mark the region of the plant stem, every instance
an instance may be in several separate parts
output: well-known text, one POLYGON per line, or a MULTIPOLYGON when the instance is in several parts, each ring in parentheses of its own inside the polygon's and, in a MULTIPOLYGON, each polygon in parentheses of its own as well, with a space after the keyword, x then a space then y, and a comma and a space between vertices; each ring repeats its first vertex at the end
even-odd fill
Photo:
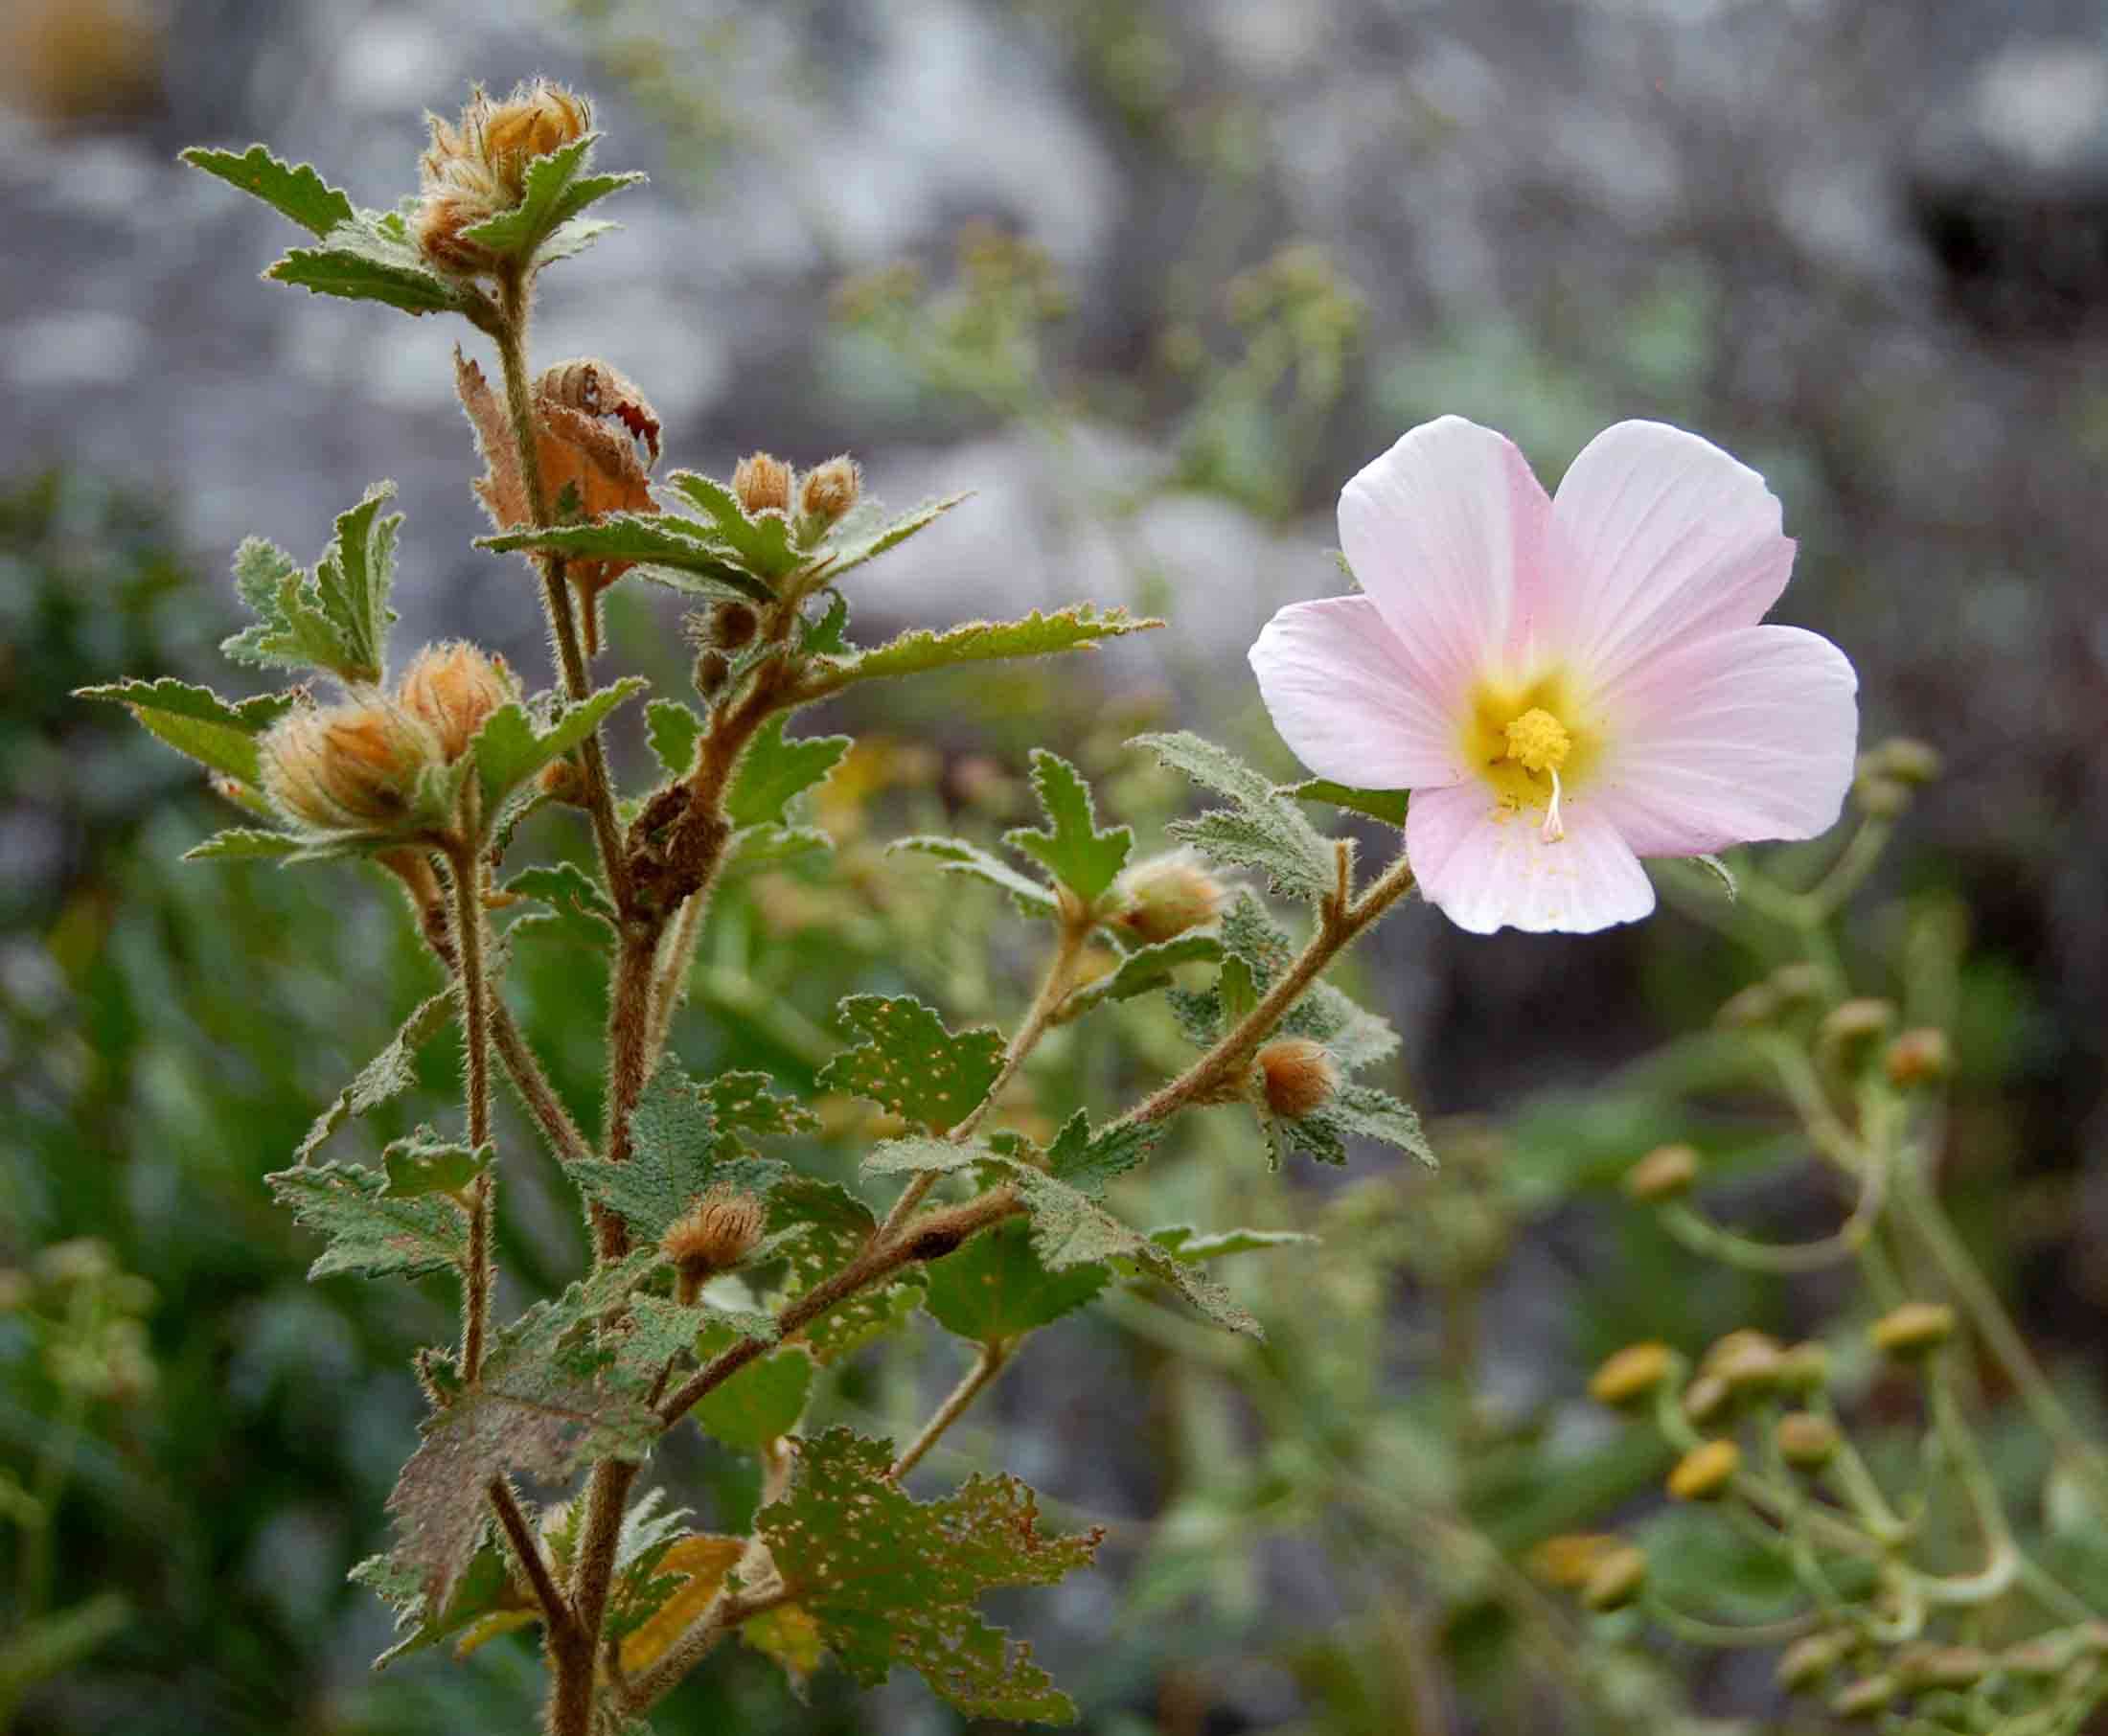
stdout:
MULTIPOLYGON (((455 899, 455 948, 466 1055, 468 1140, 477 1152, 491 1143, 490 1114, 488 984, 484 968, 483 917, 477 857, 472 848, 465 845, 450 855, 455 899)), ((493 1183, 489 1170, 472 1181, 467 1197, 468 1245, 464 1267, 464 1311, 461 1372, 464 1382, 472 1384, 479 1375, 489 1325, 492 1279, 490 1245, 493 1183)))
POLYGON ((493 1044, 523 1104, 560 1157, 571 1162, 591 1156, 591 1149, 548 1081, 516 1021, 499 996, 491 996, 490 1030, 493 1044))
POLYGON ((1009 1357, 1009 1345, 1002 1340, 985 1342, 977 1358, 912 1442, 894 1462, 887 1474, 890 1481, 898 1482, 905 1476, 1003 1370, 1009 1357))
POLYGON ((560 1633, 567 1631, 573 1619, 569 1606, 554 1581, 537 1537, 518 1505, 513 1490, 503 1477, 493 1477, 486 1489, 516 1561, 528 1578, 542 1612, 553 1645, 560 1633))

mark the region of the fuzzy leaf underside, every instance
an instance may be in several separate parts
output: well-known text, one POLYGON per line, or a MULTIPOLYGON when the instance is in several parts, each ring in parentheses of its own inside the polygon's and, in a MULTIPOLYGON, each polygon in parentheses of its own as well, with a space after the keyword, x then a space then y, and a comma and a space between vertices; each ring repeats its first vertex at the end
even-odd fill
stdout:
POLYGON ((662 578, 665 573, 692 574, 750 600, 768 605, 776 599, 773 587, 748 571, 730 548, 710 537, 706 526, 670 514, 612 513, 587 523, 525 529, 476 538, 476 546, 498 552, 549 550, 578 559, 636 563, 649 577, 662 578))
POLYGON ((896 840, 888 846, 888 853, 907 852, 936 858, 943 872, 967 876, 993 885, 1008 893, 1026 916, 1051 916, 1058 908, 1057 900, 1045 886, 1031 879, 985 851, 962 839, 940 835, 915 835, 896 840))
POLYGON ((386 214, 362 212, 332 228, 314 247, 294 248, 264 271, 267 279, 342 299, 375 301, 415 316, 437 312, 465 311, 470 305, 453 284, 426 265, 415 245, 401 232, 401 220, 386 214))
POLYGON ((814 1082, 819 1089, 844 1091, 866 1099, 916 1125, 937 1132, 956 1124, 979 1105, 1000 1073, 1004 1050, 1002 1036, 992 1027, 979 1027, 953 1035, 947 1030, 936 1012, 910 996, 888 997, 869 994, 847 996, 837 1008, 841 1020, 861 1035, 861 1041, 829 1061, 814 1082))
POLYGON ((411 1087, 416 1082, 415 1054, 451 1019, 454 1005, 451 994, 444 992, 427 998, 415 1009, 382 1051, 368 1063, 313 1124, 294 1155, 296 1164, 305 1165, 324 1142, 349 1118, 361 1115, 411 1087))
POLYGON ((1080 605, 1049 614, 1035 611, 1021 620, 1002 623, 973 622, 939 630, 916 629, 876 648, 820 663, 819 679, 830 690, 852 682, 910 674, 971 663, 1037 656, 1094 647, 1099 642, 1164 626, 1160 620, 1132 618, 1121 607, 1100 612, 1091 605, 1080 605))
POLYGON ((1004 843, 1038 861, 1088 909, 1096 905, 1121 871, 1133 847, 1133 831, 1125 826, 1100 830, 1088 786, 1071 764, 1043 748, 1032 751, 1032 784, 1049 824, 1043 830, 1017 829, 1005 834, 1004 843))
POLYGON ((831 546, 826 570, 830 583, 838 581, 841 575, 878 558, 926 528, 971 496, 964 492, 928 502, 894 519, 870 535, 831 546))
POLYGON ((416 1277, 457 1267, 467 1255, 467 1221, 460 1207, 442 1198, 390 1198, 385 1175, 355 1165, 301 1165, 264 1177, 278 1201, 291 1210, 297 1222, 327 1235, 330 1244, 309 1269, 310 1281, 345 1272, 372 1278, 395 1275, 416 1277))
POLYGON ((246 539, 236 552, 236 587, 258 620, 222 643, 222 651, 233 659, 261 666, 324 670, 352 684, 378 683, 383 675, 387 627, 397 618, 388 605, 400 514, 379 516, 379 509, 395 492, 394 483, 384 481, 370 488, 357 505, 336 517, 333 536, 311 575, 304 572, 285 552, 259 538, 246 539))
POLYGON ((1295 804, 1261 774, 1226 750, 1188 732, 1137 736, 1131 744, 1152 749, 1163 763, 1233 801, 1234 809, 1210 811, 1196 818, 1173 822, 1166 830, 1220 864, 1263 872, 1282 895, 1316 900, 1334 892, 1337 877, 1334 849, 1295 804))
POLYGON ((1065 1536, 1043 1534, 1035 1493, 1012 1477, 974 1477, 948 1498, 918 1503, 887 1479, 892 1445, 837 1428, 797 1444, 798 1471, 790 1495, 762 1511, 756 1521, 795 1605, 813 1618, 826 1646, 860 1686, 876 1686, 899 1664, 916 1669, 937 1694, 970 1718, 1062 1723, 1074 1721, 1075 1707, 1032 1660, 1031 1647, 984 1623, 973 1606, 983 1593, 999 1586, 1051 1585, 1091 1561, 1102 1532, 1065 1536))

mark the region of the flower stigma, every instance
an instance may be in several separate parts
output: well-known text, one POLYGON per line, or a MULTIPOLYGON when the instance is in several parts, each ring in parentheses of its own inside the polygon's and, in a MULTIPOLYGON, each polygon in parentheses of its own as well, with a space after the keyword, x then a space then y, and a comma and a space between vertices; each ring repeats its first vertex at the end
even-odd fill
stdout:
POLYGON ((1559 841, 1565 834, 1560 813, 1562 788, 1558 771, 1572 749, 1571 736, 1556 717, 1543 707, 1531 707, 1508 722, 1505 728, 1507 758, 1518 763, 1528 772, 1548 772, 1551 782, 1551 793, 1540 835, 1547 842, 1559 841))

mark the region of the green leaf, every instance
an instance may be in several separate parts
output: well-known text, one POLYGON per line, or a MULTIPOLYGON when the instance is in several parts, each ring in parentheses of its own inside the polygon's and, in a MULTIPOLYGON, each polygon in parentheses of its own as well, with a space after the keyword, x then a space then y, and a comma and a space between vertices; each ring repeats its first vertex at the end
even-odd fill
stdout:
POLYGON ((1319 1238, 1299 1232, 1261 1231, 1244 1228, 1205 1235, 1188 1224, 1163 1226, 1152 1232, 1149 1239, 1188 1263, 1199 1263, 1249 1251, 1261 1251, 1279 1247, 1318 1245, 1319 1238))
POLYGON ((924 629, 907 632, 882 646, 845 658, 825 660, 814 673, 824 691, 831 692, 856 681, 891 677, 977 662, 1036 656, 1090 647, 1103 640, 1164 626, 1161 620, 1132 618, 1120 607, 1101 613, 1092 605, 1079 605, 1048 615, 1036 611, 1021 620, 1004 623, 972 622, 938 631, 924 629))
POLYGON ((374 484, 357 506, 336 517, 335 533, 310 579, 283 551, 258 538, 247 539, 237 551, 235 572, 239 590, 258 617, 257 623, 222 643, 222 651, 236 660, 261 665, 324 669, 349 683, 378 683, 383 677, 386 628, 397 618, 386 603, 392 581, 393 553, 401 514, 378 517, 379 508, 395 492, 393 482, 374 484))
POLYGON ((484 721, 470 744, 486 812, 495 814, 507 794, 553 762, 577 748, 615 708, 649 685, 642 677, 627 676, 565 709, 552 720, 544 721, 539 712, 517 700, 495 708, 484 721))
POLYGON ((451 994, 446 991, 428 997, 411 1014, 385 1048, 369 1062, 316 1120, 295 1154, 295 1164, 306 1165, 314 1152, 348 1119, 361 1114, 410 1088, 416 1082, 415 1058, 418 1050, 450 1021, 454 1005, 451 994))
POLYGON ((1298 800, 1323 802, 1376 820, 1394 828, 1405 826, 1409 792, 1405 790, 1376 790, 1348 787, 1326 779, 1310 779, 1296 785, 1282 787, 1279 793, 1298 800))
POLYGON ((1133 847, 1133 832, 1128 826, 1099 830, 1088 786, 1072 765, 1043 748, 1034 748, 1031 758, 1033 787, 1049 823, 1045 830, 1015 829, 1004 835, 1004 843, 1041 862, 1088 910, 1094 907, 1117 877, 1133 847))
POLYGON ((971 1239, 956 1252, 928 1266, 924 1309, 951 1333, 978 1343, 998 1343, 1043 1327, 1089 1303, 1102 1290, 1111 1274, 1104 1266, 1086 1265, 1059 1273, 1048 1271, 1032 1249, 1030 1224, 1021 1219, 998 1223, 971 1239))
POLYGON ((1058 910, 1058 901, 1046 887, 1029 879, 987 852, 964 840, 943 835, 918 835, 898 839, 888 846, 888 853, 904 851, 936 857, 945 872, 964 875, 988 882, 1010 894, 1021 911, 1028 916, 1050 916, 1058 910))
MULTIPOLYGON (((770 1239, 755 1261, 777 1257, 786 1261, 786 1284, 777 1301, 799 1295, 837 1271, 845 1263, 866 1249, 879 1225, 864 1203, 836 1184, 798 1175, 778 1186, 768 1199, 770 1239)), ((822 1366, 828 1365, 905 1323, 924 1291, 924 1272, 909 1270, 886 1287, 866 1290, 839 1304, 806 1328, 800 1337, 822 1366)))
POLYGON ((1088 1111, 1079 1108, 1064 1127, 1046 1154, 1048 1172, 1058 1179, 1096 1199, 1114 1179, 1142 1163, 1164 1134, 1163 1123, 1116 1123, 1095 1133, 1089 1129, 1088 1111))
MULTIPOLYGON (((802 1416, 818 1366, 805 1347, 793 1345, 750 1362, 706 1395, 688 1413, 704 1432, 724 1444, 745 1451, 757 1451, 789 1433, 802 1416)), ((707 1358, 729 1346, 732 1335, 720 1333, 699 1354, 707 1358)))
POLYGON ((829 736, 785 740, 786 715, 779 713, 762 726, 742 754, 726 803, 726 813, 736 828, 783 821, 785 805, 804 790, 823 781, 853 744, 850 736, 829 736))
POLYGON ((795 1099, 773 1091, 771 1079, 765 1073, 734 1070, 717 1075, 702 1086, 721 1137, 720 1157, 734 1154, 729 1144, 735 1134, 745 1133, 759 1137, 787 1136, 815 1130, 820 1126, 820 1117, 795 1099))
POLYGON ((848 600, 840 591, 829 589, 826 594, 828 601, 821 617, 816 621, 801 617, 799 648, 800 654, 811 656, 836 655, 846 651, 846 628, 849 617, 848 600))
POLYGON ((401 1567, 414 1572, 430 1606, 446 1607, 475 1551, 487 1509, 485 1488, 494 1476, 516 1475, 540 1484, 560 1483, 587 1462, 606 1456, 640 1461, 658 1440, 658 1418, 645 1401, 651 1379, 626 1368, 597 1329, 601 1317, 621 1301, 637 1273, 629 1266, 613 1268, 571 1287, 560 1297, 535 1305, 497 1335, 486 1355, 479 1378, 424 1424, 422 1443, 403 1468, 388 1504, 402 1536, 394 1557, 401 1567))
POLYGON ((516 936, 524 931, 547 929, 598 950, 605 950, 620 927, 619 915, 597 882, 572 862, 531 867, 511 879, 500 890, 503 895, 537 902, 544 906, 544 911, 514 920, 505 932, 516 936))
POLYGON ((710 521, 707 525, 684 521, 699 538, 720 542, 745 573, 773 591, 773 585, 814 559, 797 544, 789 519, 782 513, 768 512, 750 516, 741 507, 735 494, 722 484, 691 471, 673 471, 667 478, 669 485, 705 512, 710 521))
MULTIPOLYGON (((1336 1062, 1348 1072, 1389 1057, 1398 1047, 1399 1038, 1386 1021, 1363 1010, 1334 986, 1321 982, 1314 984, 1282 1017, 1277 1035, 1307 1038, 1324 1045, 1336 1062)), ((1223 919, 1220 932, 1226 952, 1244 962, 1251 973, 1251 989, 1232 1013, 1240 1017, 1293 962, 1296 951, 1286 931, 1275 923, 1256 898, 1243 893, 1223 919)))
POLYGON ((244 153, 193 147, 178 153, 181 160, 218 177, 258 198, 319 237, 325 237, 336 226, 353 220, 356 214, 349 195, 326 183, 310 165, 287 166, 262 144, 255 144, 244 153))
POLYGON ((301 850, 300 840, 285 833, 265 830, 237 828, 222 831, 186 852, 182 860, 235 859, 286 859, 301 850))
POLYGON ((1299 1133, 1313 1128, 1328 1150, 1340 1149, 1342 1157, 1327 1161, 1344 1160, 1340 1142, 1351 1136, 1386 1143, 1414 1157, 1431 1169, 1438 1167, 1438 1159, 1423 1131, 1418 1116, 1410 1108, 1376 1087, 1351 1084, 1342 1085, 1332 1101, 1298 1122, 1283 1124, 1299 1133))
POLYGON ((1124 956, 1115 970, 1073 992, 1062 1005, 1063 1020, 1074 1018, 1107 1001, 1124 1001, 1170 985, 1174 969, 1185 964, 1220 961, 1224 955, 1222 942, 1215 933, 1190 931, 1166 941, 1142 947, 1124 956))
MULTIPOLYGON (((604 197, 647 179, 642 173, 588 175, 584 173, 599 135, 589 134, 554 151, 531 159, 526 170, 523 196, 516 206, 462 232, 463 239, 504 258, 525 258, 534 254, 558 227, 604 197)), ((583 240, 562 250, 574 252, 583 240)))
POLYGON ((440 1139, 430 1128, 422 1127, 409 1138, 390 1143, 383 1151, 384 1199, 417 1199, 435 1194, 461 1194, 492 1165, 495 1157, 495 1147, 489 1143, 477 1148, 440 1139))
POLYGON ((648 742, 669 779, 685 778, 694 766, 696 744, 702 732, 702 722, 692 708, 676 698, 655 698, 646 708, 648 742))
POLYGON ((294 248, 264 271, 267 279, 343 299, 377 301, 415 316, 436 312, 466 311, 468 305, 455 286, 426 265, 415 245, 392 228, 385 215, 363 212, 332 228, 316 247, 294 248))
POLYGON ((1103 1532, 1065 1536, 1043 1532, 1035 1493, 1012 1477, 974 1477, 945 1500, 918 1503, 887 1479, 892 1445, 837 1428, 796 1444, 797 1475, 790 1495, 761 1512, 756 1521, 794 1604, 813 1616, 827 1646, 859 1686, 877 1686, 897 1664, 917 1669, 935 1692, 969 1718, 1070 1723, 1076 1709, 1031 1659, 1030 1647, 983 1623, 973 1607, 981 1594, 997 1587, 1054 1584, 1070 1571, 1089 1565, 1103 1532))
POLYGON ((630 1117, 631 1157, 620 1165, 594 1158, 568 1162, 564 1168, 587 1198, 623 1218, 638 1245, 653 1245, 708 1192, 719 1186, 764 1195, 790 1172, 782 1161, 756 1157, 719 1125, 710 1089, 687 1076, 675 1060, 663 1062, 642 1091, 630 1117))
POLYGON ((126 705, 144 727, 170 745, 213 769, 253 787, 261 779, 256 739, 298 702, 292 694, 264 696, 241 701, 227 701, 208 689, 167 676, 151 682, 135 679, 75 690, 74 697, 126 705))
POLYGON ((493 1544, 480 1546, 460 1577, 443 1612, 433 1617, 418 1574, 385 1555, 372 1556, 353 1566, 348 1575, 352 1582, 368 1588, 398 1610, 397 1633, 407 1633, 374 1661, 376 1671, 437 1645, 486 1617, 516 1608, 522 1593, 514 1585, 508 1564, 493 1544))
POLYGON ((676 582, 667 574, 693 574, 752 601, 767 604, 775 602, 774 588, 749 572, 723 543, 711 537, 703 525, 672 514, 613 513, 587 523, 525 529, 476 538, 476 546, 495 551, 548 550, 582 559, 633 562, 663 582, 676 582))
POLYGON ((303 1165, 265 1176, 275 1198, 293 1212, 296 1222, 328 1235, 330 1245, 309 1269, 310 1280, 347 1272, 368 1277, 398 1275, 415 1277, 456 1268, 467 1257, 467 1221, 460 1208, 446 1199, 388 1197, 385 1176, 355 1165, 303 1165))
POLYGON ((826 570, 829 583, 836 582, 841 575, 881 556, 927 527, 971 496, 964 491, 946 498, 930 501, 893 520, 868 536, 852 542, 830 544, 826 570))
POLYGON ((1334 848, 1311 824, 1298 808, 1262 775, 1223 749, 1188 732, 1135 737, 1132 744, 1150 748, 1163 761, 1207 788, 1231 798, 1235 809, 1211 811, 1195 819, 1173 822, 1166 830, 1219 863, 1262 871, 1269 876, 1275 891, 1317 901, 1336 889, 1337 872, 1334 848))
POLYGON ((934 1132, 955 1125, 979 1105, 1000 1073, 1005 1049, 1000 1034, 992 1027, 979 1027, 952 1036, 931 1009, 910 996, 850 995, 838 1004, 841 1020, 863 1035, 863 1041, 833 1058, 815 1079, 817 1089, 852 1092, 934 1132))

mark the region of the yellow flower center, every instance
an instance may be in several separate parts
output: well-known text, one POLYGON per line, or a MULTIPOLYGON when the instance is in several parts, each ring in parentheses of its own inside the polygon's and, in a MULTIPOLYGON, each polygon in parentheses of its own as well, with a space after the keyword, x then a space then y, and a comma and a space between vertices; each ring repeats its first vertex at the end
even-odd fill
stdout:
POLYGON ((1532 772, 1556 772, 1566 762, 1572 747, 1571 737, 1557 718, 1542 707, 1531 707, 1505 725, 1506 756, 1532 772))

